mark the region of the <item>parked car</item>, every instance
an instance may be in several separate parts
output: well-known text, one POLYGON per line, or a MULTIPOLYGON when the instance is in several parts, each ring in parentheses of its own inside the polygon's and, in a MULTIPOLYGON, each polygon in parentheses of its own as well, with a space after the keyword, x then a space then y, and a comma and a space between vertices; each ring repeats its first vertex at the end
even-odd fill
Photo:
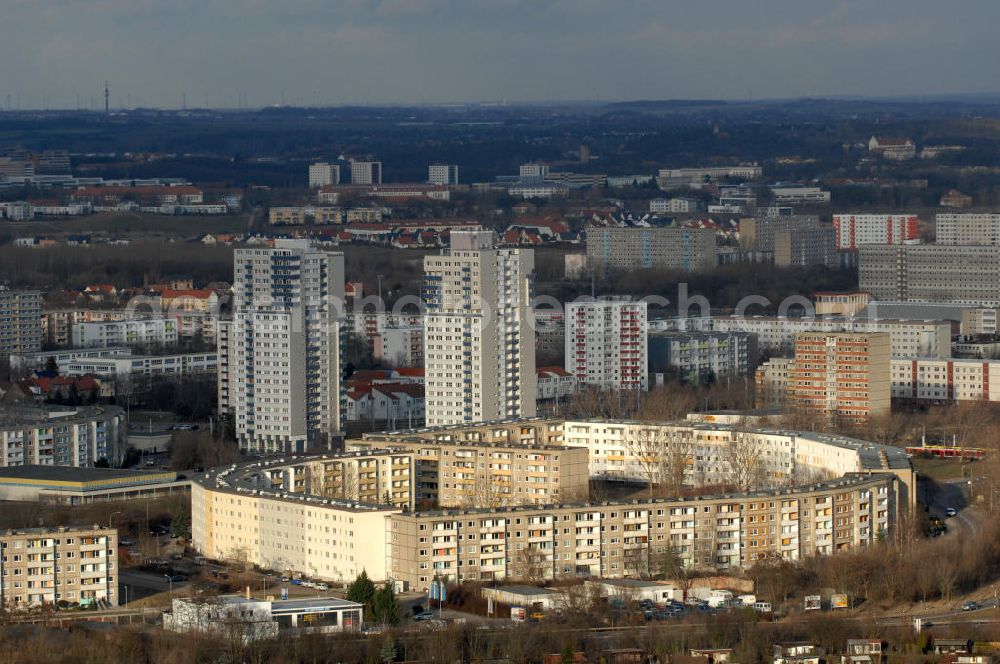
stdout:
POLYGON ((319 583, 315 584, 315 590, 325 591, 329 590, 329 586, 327 584, 323 583, 319 583))
POLYGON ((952 507, 948 507, 945 512, 947 517, 953 517, 957 515, 957 511, 956 509, 952 507))
POLYGON ((974 611, 979 609, 979 603, 970 600, 965 602, 962 606, 962 611, 974 611))
POLYGON ((431 620, 435 619, 435 614, 431 611, 424 611, 413 616, 413 620, 418 622, 431 620))

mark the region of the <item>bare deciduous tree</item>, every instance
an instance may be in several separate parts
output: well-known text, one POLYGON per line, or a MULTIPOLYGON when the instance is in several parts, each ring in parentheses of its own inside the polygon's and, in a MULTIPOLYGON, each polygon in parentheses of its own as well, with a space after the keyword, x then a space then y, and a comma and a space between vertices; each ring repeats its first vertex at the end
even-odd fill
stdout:
POLYGON ((735 485, 742 491, 749 491, 760 487, 765 478, 766 470, 763 457, 764 447, 763 441, 745 426, 737 425, 726 447, 726 454, 731 481, 735 485))

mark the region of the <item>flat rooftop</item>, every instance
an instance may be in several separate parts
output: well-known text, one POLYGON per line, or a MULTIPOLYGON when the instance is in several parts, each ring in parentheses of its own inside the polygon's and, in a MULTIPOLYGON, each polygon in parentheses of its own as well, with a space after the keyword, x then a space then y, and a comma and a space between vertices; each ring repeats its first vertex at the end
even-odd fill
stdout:
POLYGON ((42 486, 55 489, 72 489, 89 490, 155 483, 173 482, 177 480, 177 474, 172 471, 150 471, 92 468, 81 468, 65 466, 26 465, 0 468, 0 485, 21 485, 42 486))

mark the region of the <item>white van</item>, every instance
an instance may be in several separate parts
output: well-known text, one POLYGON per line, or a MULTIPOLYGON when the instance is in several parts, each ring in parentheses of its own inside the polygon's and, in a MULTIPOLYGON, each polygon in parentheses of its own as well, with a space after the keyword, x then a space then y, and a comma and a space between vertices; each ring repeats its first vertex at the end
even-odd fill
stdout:
POLYGON ((758 601, 753 603, 753 609, 760 613, 772 613, 772 607, 771 603, 767 602, 758 601))

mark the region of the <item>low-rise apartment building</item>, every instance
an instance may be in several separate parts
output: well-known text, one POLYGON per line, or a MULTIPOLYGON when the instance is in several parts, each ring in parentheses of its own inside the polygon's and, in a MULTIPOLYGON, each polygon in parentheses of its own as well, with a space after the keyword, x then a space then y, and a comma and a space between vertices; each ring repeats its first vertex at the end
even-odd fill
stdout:
MULTIPOLYGON (((389 578, 423 591, 435 577, 447 580, 544 579, 585 575, 620 577, 649 574, 668 548, 679 552, 687 566, 708 570, 749 567, 757 561, 774 558, 794 560, 872 544, 895 533, 898 512, 913 504, 913 471, 903 450, 838 436, 796 432, 769 431, 702 423, 643 423, 531 420, 417 430, 424 440, 389 441, 414 448, 361 454, 416 457, 416 491, 420 492, 421 448, 436 452, 438 482, 453 482, 459 472, 488 474, 494 450, 511 449, 527 465, 541 462, 526 455, 559 453, 559 475, 567 457, 591 466, 615 436, 622 442, 626 428, 678 431, 667 440, 706 449, 725 449, 726 440, 758 441, 760 454, 783 487, 708 496, 597 503, 553 502, 537 505, 522 497, 510 504, 440 511, 406 510, 398 506, 347 501, 311 493, 327 481, 326 469, 314 474, 310 468, 333 458, 312 457, 240 464, 195 475, 192 480, 192 545, 205 556, 243 561, 269 568, 339 581, 353 579, 363 568, 376 582, 389 578), (564 432, 576 444, 550 448, 453 443, 433 445, 433 436, 447 436, 458 442, 532 431, 564 432), (800 483, 843 475, 817 484, 800 483)), ((382 445, 378 438, 400 434, 373 434, 358 444, 382 445)), ((555 455, 545 460, 555 477, 555 455)), ((334 483, 343 476, 333 469, 334 483)))
POLYGON ((0 532, 0 550, 2 554, 3 581, 0 585, 0 601, 7 610, 25 609, 65 602, 71 605, 108 608, 118 606, 119 568, 117 558, 118 535, 116 530, 94 526, 90 527, 71 527, 12 529, 0 532))
POLYGON ((746 332, 756 335, 759 351, 775 354, 790 354, 794 347, 796 336, 801 333, 812 332, 828 333, 849 332, 860 334, 885 332, 889 335, 890 354, 894 357, 949 357, 951 353, 951 324, 947 321, 905 320, 829 317, 723 316, 717 316, 710 319, 688 319, 684 324, 690 329, 709 329, 722 332, 746 332))
POLYGON ((657 562, 670 550, 676 551, 687 567, 710 570, 746 568, 761 560, 781 559, 791 561, 873 545, 893 532, 899 503, 897 478, 887 475, 866 477, 854 476, 801 488, 685 499, 641 500, 628 502, 486 510, 423 512, 391 515, 387 540, 392 551, 390 574, 412 589, 425 590, 435 577, 452 581, 491 581, 504 578, 538 582, 565 577, 644 577, 657 572, 657 562))
POLYGON ((891 363, 891 386, 893 398, 913 402, 936 403, 971 402, 982 402, 995 403, 1000 402, 1000 361, 974 359, 894 358, 891 363))
POLYGON ((316 496, 350 502, 357 502, 374 505, 389 505, 404 509, 414 509, 414 484, 411 480, 413 474, 414 456, 408 452, 376 449, 366 449, 338 454, 302 458, 287 464, 262 468, 261 472, 266 479, 268 488, 275 490, 316 496))
POLYGON ((212 559, 237 561, 279 571, 294 571, 311 577, 336 581, 351 581, 364 570, 374 580, 388 579, 386 547, 387 516, 401 510, 391 505, 374 505, 295 493, 271 488, 271 480, 252 463, 250 468, 242 467, 198 474, 192 478, 191 517, 192 546, 204 556, 212 559))
POLYGON ((169 318, 151 318, 74 324, 72 330, 72 345, 79 348, 122 346, 163 346, 177 344, 179 338, 177 321, 169 318))
POLYGON ((734 377, 747 375, 756 362, 756 340, 753 334, 738 332, 657 332, 649 335, 648 340, 649 372, 676 376, 685 381, 696 382, 729 376, 734 377))
POLYGON ((565 421, 565 446, 589 449, 589 472, 591 477, 624 481, 661 483, 671 481, 674 474, 680 472, 684 484, 695 486, 749 485, 757 488, 782 486, 840 476, 849 473, 871 473, 888 472, 897 475, 908 489, 908 500, 912 500, 915 479, 904 450, 844 436, 749 427, 736 424, 701 423, 688 421, 659 423, 621 420, 565 421), (751 474, 734 458, 734 449, 752 452, 755 459, 751 474))
POLYGON ((182 376, 196 374, 215 374, 218 366, 218 354, 214 352, 164 355, 130 355, 122 357, 96 358, 82 358, 71 361, 65 366, 65 374, 70 375, 91 375, 111 377, 168 376, 182 376))
POLYGON ((347 441, 348 450, 380 448, 406 451, 416 458, 416 496, 419 503, 447 507, 502 507, 525 504, 550 504, 584 500, 588 494, 588 455, 586 450, 554 445, 532 445, 419 440, 388 433, 384 434, 366 434, 361 441, 347 441))
POLYGON ((125 454, 124 436, 125 428, 124 410, 116 406, 70 408, 53 406, 48 408, 5 408, 0 416, 0 466, 45 465, 93 467, 99 460, 105 460, 112 466, 119 466, 125 454))

